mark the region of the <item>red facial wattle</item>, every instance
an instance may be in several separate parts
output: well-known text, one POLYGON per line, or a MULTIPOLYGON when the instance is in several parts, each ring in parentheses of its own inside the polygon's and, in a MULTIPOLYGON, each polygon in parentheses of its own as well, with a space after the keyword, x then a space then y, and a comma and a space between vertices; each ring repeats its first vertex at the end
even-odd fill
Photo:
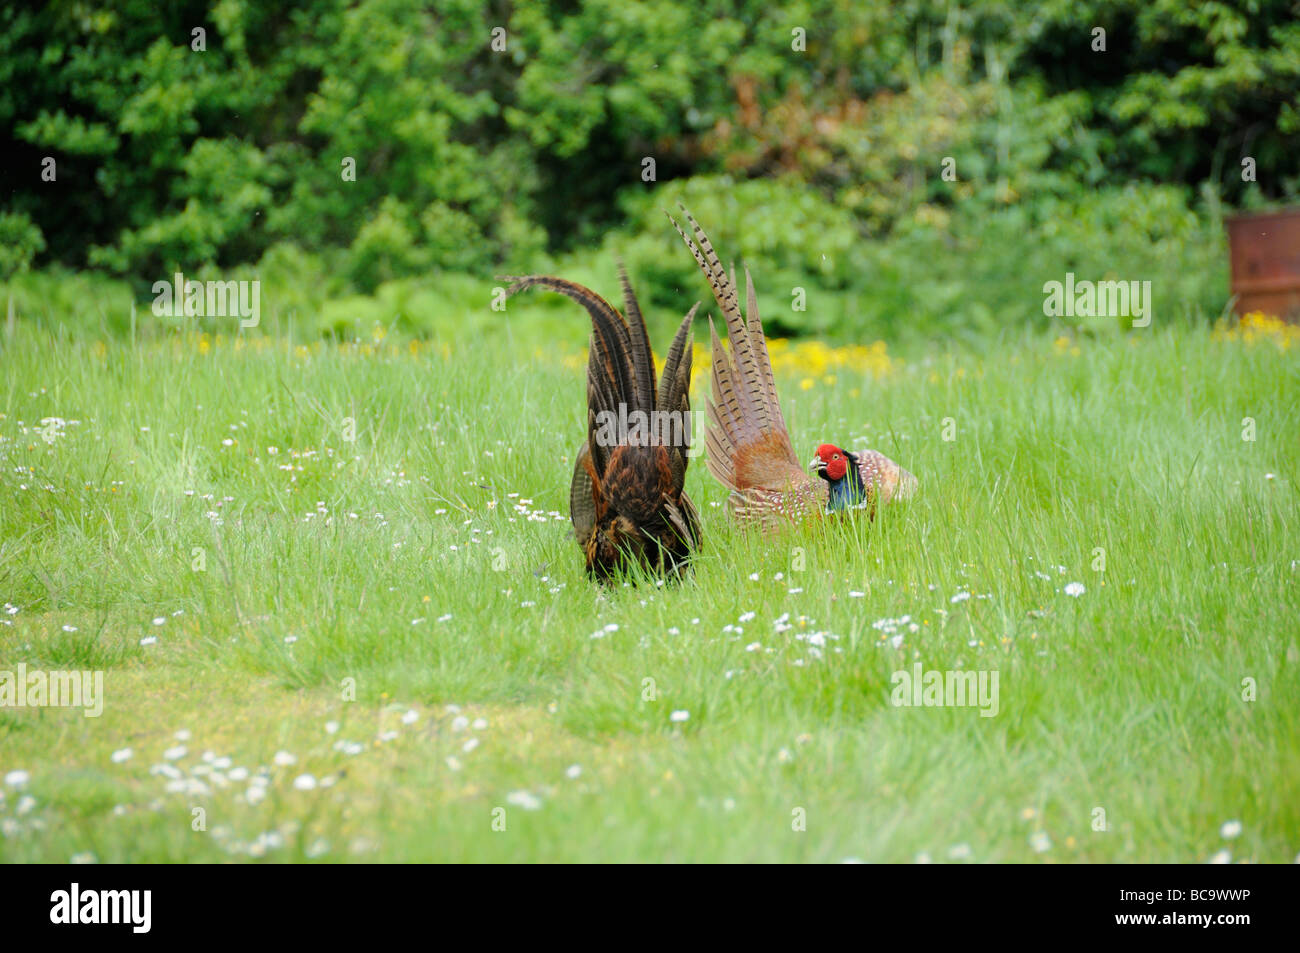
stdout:
POLYGON ((816 453, 824 465, 827 479, 833 482, 843 479, 847 472, 847 456, 840 448, 829 444, 822 444, 817 449, 816 453))

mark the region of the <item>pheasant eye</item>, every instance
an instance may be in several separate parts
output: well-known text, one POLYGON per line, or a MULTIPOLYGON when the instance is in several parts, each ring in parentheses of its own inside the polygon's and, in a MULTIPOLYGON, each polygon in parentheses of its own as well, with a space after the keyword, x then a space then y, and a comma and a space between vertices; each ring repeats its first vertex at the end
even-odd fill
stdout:
POLYGON ((836 460, 840 459, 840 455, 837 453, 833 455, 832 460, 836 460))

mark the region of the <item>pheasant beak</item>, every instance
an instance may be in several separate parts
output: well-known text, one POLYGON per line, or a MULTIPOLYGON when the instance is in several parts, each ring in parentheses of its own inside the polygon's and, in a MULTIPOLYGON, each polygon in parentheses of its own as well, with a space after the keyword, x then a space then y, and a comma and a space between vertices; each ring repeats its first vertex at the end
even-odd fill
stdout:
POLYGON ((827 467, 827 462, 819 455, 814 455, 809 464, 809 468, 817 475, 823 475, 827 467))

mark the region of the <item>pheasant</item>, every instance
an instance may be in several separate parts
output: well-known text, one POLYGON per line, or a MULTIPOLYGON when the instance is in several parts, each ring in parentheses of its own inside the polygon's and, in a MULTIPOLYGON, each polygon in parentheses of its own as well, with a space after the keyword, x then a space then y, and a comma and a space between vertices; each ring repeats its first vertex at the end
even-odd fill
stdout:
POLYGON ((605 583, 636 570, 678 577, 702 541, 698 511, 684 490, 689 444, 689 393, 692 365, 691 330, 698 303, 686 314, 671 344, 657 389, 653 375, 654 361, 642 315, 624 268, 619 268, 626 318, 596 293, 581 285, 552 276, 502 277, 511 283, 507 296, 537 285, 570 297, 589 312, 593 329, 587 373, 587 438, 576 458, 570 489, 571 521, 590 576, 605 583))
POLYGON ((768 532, 779 529, 784 523, 859 508, 874 516, 876 504, 910 496, 917 487, 916 477, 879 452, 868 449, 852 452, 830 443, 819 444, 809 465, 816 478, 808 477, 795 454, 779 403, 751 275, 746 267, 747 317, 741 314, 734 274, 729 277, 702 228, 682 205, 682 211, 694 234, 693 241, 669 213, 668 217, 706 277, 726 323, 731 351, 724 349, 710 318, 712 373, 706 439, 707 463, 710 473, 729 490, 728 509, 743 525, 758 525, 768 532))

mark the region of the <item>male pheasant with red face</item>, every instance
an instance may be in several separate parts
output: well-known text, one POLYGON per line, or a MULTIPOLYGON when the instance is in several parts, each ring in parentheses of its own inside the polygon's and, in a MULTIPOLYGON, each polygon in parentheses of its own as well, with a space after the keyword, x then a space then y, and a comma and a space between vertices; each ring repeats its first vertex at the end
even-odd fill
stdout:
POLYGON ((747 268, 747 316, 741 315, 734 276, 728 276, 704 231, 683 206, 694 240, 668 215, 707 279, 726 323, 732 351, 725 350, 710 320, 712 357, 711 398, 708 405, 707 460, 710 473, 730 490, 729 510, 741 523, 761 525, 765 530, 779 529, 784 522, 861 508, 873 516, 877 504, 912 495, 918 483, 914 476, 874 449, 850 452, 828 442, 818 446, 810 466, 816 478, 809 478, 796 458, 778 399, 752 281, 747 268))
POLYGON ((700 516, 684 489, 689 447, 689 392, 692 364, 690 332, 698 304, 686 315, 673 339, 657 389, 653 375, 654 361, 644 320, 625 272, 619 268, 627 319, 597 294, 581 285, 551 276, 504 277, 512 283, 507 296, 538 284, 573 299, 588 311, 593 325, 587 374, 587 440, 577 454, 570 490, 571 519, 590 577, 608 582, 635 570, 678 576, 701 543, 700 516))

